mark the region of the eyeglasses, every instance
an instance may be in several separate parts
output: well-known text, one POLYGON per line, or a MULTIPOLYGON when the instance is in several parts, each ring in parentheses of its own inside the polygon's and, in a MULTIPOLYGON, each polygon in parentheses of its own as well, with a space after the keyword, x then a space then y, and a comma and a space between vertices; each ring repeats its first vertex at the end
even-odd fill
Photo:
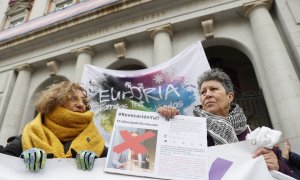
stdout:
POLYGON ((68 96, 68 101, 72 102, 73 103, 80 101, 85 105, 88 110, 90 109, 90 99, 86 97, 82 97, 76 96, 72 95, 74 96, 68 96))

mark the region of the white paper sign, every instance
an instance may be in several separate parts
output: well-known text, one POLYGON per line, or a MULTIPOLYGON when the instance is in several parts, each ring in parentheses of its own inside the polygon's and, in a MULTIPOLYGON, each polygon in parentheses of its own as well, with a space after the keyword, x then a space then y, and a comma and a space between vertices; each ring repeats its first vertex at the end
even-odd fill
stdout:
POLYGON ((204 118, 189 116, 175 116, 171 121, 166 121, 164 117, 155 112, 148 112, 132 110, 118 109, 116 116, 114 129, 106 166, 105 171, 115 173, 170 179, 198 179, 204 180, 208 179, 207 144, 207 140, 206 119, 204 118))

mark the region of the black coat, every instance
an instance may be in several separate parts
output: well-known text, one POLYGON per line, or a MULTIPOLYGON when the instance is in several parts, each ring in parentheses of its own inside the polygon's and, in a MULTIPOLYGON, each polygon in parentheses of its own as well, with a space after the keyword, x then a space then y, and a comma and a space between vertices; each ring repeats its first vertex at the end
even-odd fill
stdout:
MULTIPOLYGON (((22 135, 18 136, 13 140, 9 143, 8 143, 1 153, 2 153, 13 156, 20 157, 22 152, 23 152, 22 145, 22 135)), ((105 157, 107 156, 108 148, 105 146, 103 151, 100 157, 105 157)), ((65 152, 67 152, 71 144, 71 142, 66 142, 68 143, 64 143, 65 152)))
POLYGON ((6 145, 1 153, 18 157, 20 157, 21 154, 23 150, 22 147, 22 136, 20 135, 15 138, 10 142, 6 145))
POLYGON ((300 155, 296 153, 292 152, 289 153, 289 158, 288 160, 284 158, 282 158, 286 163, 288 165, 292 172, 292 174, 296 179, 300 179, 300 155))

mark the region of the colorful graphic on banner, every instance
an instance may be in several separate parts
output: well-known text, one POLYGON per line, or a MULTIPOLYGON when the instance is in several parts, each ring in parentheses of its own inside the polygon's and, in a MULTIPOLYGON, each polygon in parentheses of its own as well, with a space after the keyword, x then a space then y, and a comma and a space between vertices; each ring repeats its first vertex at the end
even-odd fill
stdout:
POLYGON ((201 73, 210 68, 201 44, 201 42, 198 42, 193 44, 170 60, 157 66, 142 70, 130 71, 124 71, 110 70, 89 65, 85 66, 83 74, 82 82, 88 91, 88 94, 91 100, 91 107, 95 114, 95 122, 106 141, 107 146, 109 143, 110 137, 113 127, 116 111, 118 108, 139 110, 148 111, 156 111, 158 107, 165 105, 175 107, 179 110, 181 115, 192 115, 192 108, 199 103, 197 84, 197 78, 201 73))

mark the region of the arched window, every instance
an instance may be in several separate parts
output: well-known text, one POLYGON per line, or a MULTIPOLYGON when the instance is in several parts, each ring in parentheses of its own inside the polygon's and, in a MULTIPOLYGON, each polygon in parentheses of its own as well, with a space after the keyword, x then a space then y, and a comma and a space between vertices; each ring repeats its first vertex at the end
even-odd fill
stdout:
POLYGON ((126 58, 126 59, 119 60, 108 66, 107 69, 122 70, 138 70, 147 68, 145 64, 144 65, 141 61, 134 59, 130 58, 126 58))

